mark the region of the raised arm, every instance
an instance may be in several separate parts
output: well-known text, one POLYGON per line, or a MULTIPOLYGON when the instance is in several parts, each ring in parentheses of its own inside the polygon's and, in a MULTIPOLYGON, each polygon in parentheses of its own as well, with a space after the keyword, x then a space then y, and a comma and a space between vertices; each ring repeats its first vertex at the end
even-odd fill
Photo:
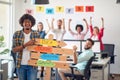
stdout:
POLYGON ((70 27, 72 26, 70 25, 72 20, 73 19, 69 19, 68 24, 68 30, 73 36, 75 34, 71 29, 70 27))
POLYGON ((65 30, 65 22, 64 18, 62 19, 63 25, 63 30, 65 30))
POLYGON ((93 32, 92 21, 92 17, 90 17, 90 25, 89 26, 91 35, 93 32))
POLYGON ((50 30, 50 25, 48 21, 48 19, 46 19, 47 24, 48 26, 48 30, 46 30, 46 35, 50 30))
POLYGON ((71 31, 70 24, 72 20, 73 19, 69 19, 68 24, 68 30, 71 31))
POLYGON ((90 25, 92 25, 92 17, 90 17, 90 25))
POLYGON ((87 21, 84 17, 83 21, 84 21, 86 25, 86 29, 85 34, 87 34, 89 28, 88 25, 87 21))
POLYGON ((54 23, 53 25, 54 19, 53 17, 51 24, 51 28, 53 31, 54 27, 54 23))
POLYGON ((102 26, 100 27, 104 28, 104 18, 102 17, 101 16, 102 26))
POLYGON ((104 21, 103 17, 101 17, 102 25, 100 26, 102 26, 99 33, 101 36, 102 37, 104 33, 104 21))

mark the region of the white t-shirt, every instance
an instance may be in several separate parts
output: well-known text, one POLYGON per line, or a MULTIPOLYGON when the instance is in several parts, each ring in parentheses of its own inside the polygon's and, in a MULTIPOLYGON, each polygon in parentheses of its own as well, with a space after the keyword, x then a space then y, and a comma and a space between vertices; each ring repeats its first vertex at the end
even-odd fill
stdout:
MULTIPOLYGON (((28 65, 28 61, 30 58, 30 51, 29 51, 25 48, 24 47, 23 52, 22 58, 21 65, 28 65)), ((30 34, 32 33, 26 34, 24 32, 24 38, 25 36, 24 43, 25 43, 29 41, 30 41, 30 34)))
POLYGON ((55 34, 55 36, 57 41, 62 41, 63 39, 63 37, 66 31, 61 29, 55 29, 51 31, 55 34))
POLYGON ((91 39, 94 40, 98 40, 98 36, 92 36, 91 39))
POLYGON ((84 40, 84 38, 86 34, 82 33, 81 34, 75 33, 77 34, 73 34, 74 38, 78 40, 84 40))

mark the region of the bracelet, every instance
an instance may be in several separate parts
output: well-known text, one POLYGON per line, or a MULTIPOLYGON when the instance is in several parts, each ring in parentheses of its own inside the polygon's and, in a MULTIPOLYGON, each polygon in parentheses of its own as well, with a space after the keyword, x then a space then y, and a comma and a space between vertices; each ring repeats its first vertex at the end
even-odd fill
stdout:
POLYGON ((24 47, 26 46, 22 45, 23 48, 26 48, 24 47))

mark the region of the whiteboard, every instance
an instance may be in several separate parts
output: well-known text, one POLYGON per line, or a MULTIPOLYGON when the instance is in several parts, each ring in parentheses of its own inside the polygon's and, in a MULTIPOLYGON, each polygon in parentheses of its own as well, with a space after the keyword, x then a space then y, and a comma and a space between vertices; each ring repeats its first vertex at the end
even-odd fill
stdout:
POLYGON ((81 45, 80 47, 81 43, 80 40, 64 40, 64 41, 67 45, 64 47, 63 48, 73 49, 73 46, 76 46, 77 48, 77 50, 75 51, 80 52, 81 50, 81 45))

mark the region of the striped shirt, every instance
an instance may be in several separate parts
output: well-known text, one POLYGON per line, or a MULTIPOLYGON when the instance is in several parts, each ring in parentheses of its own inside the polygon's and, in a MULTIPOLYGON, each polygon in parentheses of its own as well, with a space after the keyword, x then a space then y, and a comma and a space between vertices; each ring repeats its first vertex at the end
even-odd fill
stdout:
MULTIPOLYGON (((18 46, 20 46, 24 44, 24 34, 23 30, 19 30, 21 31, 16 31, 13 36, 13 43, 12 48, 14 48, 18 46)), ((16 55, 17 55, 16 58, 16 67, 20 67, 23 53, 23 51, 19 51, 21 52, 17 52, 16 55)), ((34 39, 39 38, 39 34, 36 32, 38 31, 32 30, 30 35, 30 39, 32 40, 36 40, 34 39)))

